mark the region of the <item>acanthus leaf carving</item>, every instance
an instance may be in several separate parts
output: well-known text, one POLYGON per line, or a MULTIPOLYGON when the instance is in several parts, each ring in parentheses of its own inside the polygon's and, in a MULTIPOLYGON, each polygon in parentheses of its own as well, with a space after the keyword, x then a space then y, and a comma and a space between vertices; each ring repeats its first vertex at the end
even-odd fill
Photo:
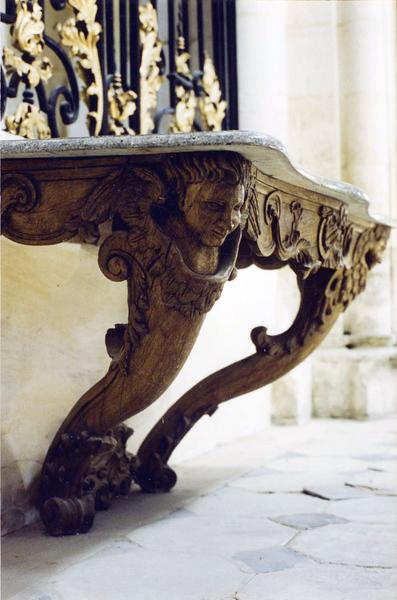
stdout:
POLYGON ((352 236, 352 227, 348 225, 348 208, 342 203, 338 210, 332 207, 323 205, 319 207, 320 223, 318 237, 318 245, 319 253, 325 267, 337 269, 343 265, 343 258, 349 252, 352 236))
POLYGON ((41 516, 49 533, 54 536, 67 534, 84 533, 91 528, 96 510, 107 509, 115 496, 128 494, 133 480, 137 465, 135 457, 126 450, 127 440, 134 431, 122 424, 109 431, 104 435, 93 434, 88 431, 82 431, 78 434, 64 433, 51 457, 46 463, 42 473, 40 496, 41 516))
MULTIPOLYGON (((291 354, 294 350, 307 344, 309 337, 313 338, 326 327, 328 321, 333 322, 338 314, 344 311, 355 298, 359 294, 364 291, 369 271, 376 263, 380 262, 380 258, 385 249, 390 230, 386 227, 381 225, 375 225, 364 230, 356 240, 351 261, 351 266, 330 270, 327 279, 323 274, 323 270, 311 272, 309 276, 305 277, 298 273, 298 277, 301 277, 303 287, 321 289, 321 295, 317 289, 317 294, 322 300, 314 304, 314 309, 310 310, 306 307, 307 314, 303 320, 297 319, 296 326, 292 326, 287 335, 274 336, 268 335, 266 327, 257 327, 251 333, 251 338, 256 347, 257 352, 271 356, 281 356, 285 354, 291 354), (320 283, 316 284, 317 278, 320 283)), ((351 235, 350 223, 345 229, 351 235)), ((315 296, 314 291, 307 295, 315 296)))
POLYGON ((298 280, 301 293, 301 304, 294 322, 288 330, 278 335, 269 335, 265 327, 255 327, 250 334, 256 349, 256 354, 244 358, 208 376, 182 395, 155 425, 138 450, 139 466, 136 476, 137 483, 146 491, 168 491, 176 483, 176 476, 166 463, 181 440, 199 418, 205 414, 210 415, 215 411, 220 403, 268 384, 298 364, 322 341, 336 319, 357 294, 364 289, 368 271, 379 259, 385 248, 390 229, 379 224, 366 229, 356 237, 350 268, 333 269, 324 268, 312 273, 305 279, 298 272, 298 280))
POLYGON ((343 306, 344 311, 359 293, 364 291, 366 284, 369 270, 373 268, 373 266, 381 261, 381 256, 384 252, 390 231, 387 227, 378 224, 373 227, 367 228, 358 236, 353 250, 352 263, 350 268, 346 267, 336 272, 333 280, 330 284, 327 297, 327 301, 323 310, 323 314, 322 319, 338 304, 343 306))
POLYGON ((206 52, 204 58, 203 71, 190 72, 190 55, 185 48, 185 38, 179 34, 177 53, 175 58, 176 70, 176 81, 175 92, 177 99, 174 116, 170 126, 170 132, 176 133, 180 132, 188 133, 194 130, 195 126, 196 111, 198 110, 201 118, 201 125, 203 130, 212 131, 220 131, 226 114, 227 102, 223 99, 219 80, 211 57, 206 52))
POLYGON ((19 135, 31 139, 48 139, 51 137, 51 133, 46 115, 36 106, 28 102, 21 102, 18 106, 14 114, 5 117, 6 130, 15 135, 19 135))
POLYGON ((224 282, 217 280, 212 281, 210 280, 204 281, 185 271, 181 267, 180 262, 174 253, 168 256, 167 265, 161 280, 162 295, 165 305, 169 308, 176 310, 188 318, 193 318, 209 311, 220 297, 224 282))

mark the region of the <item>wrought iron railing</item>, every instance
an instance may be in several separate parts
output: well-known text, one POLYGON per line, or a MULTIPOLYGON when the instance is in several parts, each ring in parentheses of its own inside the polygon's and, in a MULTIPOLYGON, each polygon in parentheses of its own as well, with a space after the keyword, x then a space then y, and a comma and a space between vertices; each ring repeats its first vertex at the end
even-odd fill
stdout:
POLYGON ((4 45, 1 74, 2 92, 1 111, 5 127, 9 132, 32 138, 64 137, 68 135, 73 124, 86 129, 87 135, 181 132, 238 128, 236 33, 235 0, 160 0, 156 1, 118 0, 6 0, 0 21, 9 25, 9 41, 4 45))

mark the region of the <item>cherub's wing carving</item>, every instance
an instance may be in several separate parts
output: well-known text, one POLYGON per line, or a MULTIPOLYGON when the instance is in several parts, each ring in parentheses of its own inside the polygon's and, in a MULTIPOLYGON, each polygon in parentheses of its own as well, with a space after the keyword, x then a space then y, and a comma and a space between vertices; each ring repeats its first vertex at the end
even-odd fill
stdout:
POLYGON ((136 167, 127 162, 127 165, 112 172, 97 185, 90 195, 84 208, 81 213, 81 218, 84 222, 100 224, 115 214, 119 214, 125 223, 131 228, 138 232, 150 226, 151 217, 150 212, 152 204, 159 203, 163 196, 164 186, 159 176, 152 171, 143 167, 136 167))

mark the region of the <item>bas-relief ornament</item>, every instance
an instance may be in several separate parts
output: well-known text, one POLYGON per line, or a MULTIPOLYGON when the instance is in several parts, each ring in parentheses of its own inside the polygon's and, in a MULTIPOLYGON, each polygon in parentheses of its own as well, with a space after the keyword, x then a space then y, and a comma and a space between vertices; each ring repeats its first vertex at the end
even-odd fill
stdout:
POLYGON ((307 251, 310 246, 310 242, 302 237, 299 228, 303 213, 303 209, 301 203, 297 200, 293 200, 289 205, 289 211, 292 216, 290 228, 288 232, 282 238, 280 220, 281 220, 282 200, 279 192, 275 191, 268 195, 265 201, 264 210, 265 223, 272 228, 273 236, 273 251, 277 257, 282 261, 286 261, 292 258, 298 259, 299 256, 306 257, 309 262, 311 258, 307 251))
POLYGON ((348 209, 342 204, 338 210, 328 206, 320 206, 319 213, 321 219, 318 236, 318 241, 319 253, 323 261, 323 266, 333 268, 337 268, 343 265, 343 258, 348 253, 350 246, 352 234, 352 225, 348 223, 348 209))
MULTIPOLYGON (((11 36, 12 48, 4 47, 3 52, 3 61, 7 74, 15 74, 22 79, 28 89, 35 88, 42 82, 46 82, 52 77, 53 68, 49 58, 43 55, 44 45, 44 26, 42 10, 38 0, 16 0, 16 20, 11 29, 11 36), (13 48, 20 51, 21 55, 17 54, 13 48)), ((43 139, 49 139, 51 135, 46 114, 33 104, 33 95, 28 92, 13 114, 5 117, 6 129, 11 133, 32 139, 36 138, 43 139)))
POLYGON ((364 230, 356 239, 353 247, 351 263, 350 267, 344 267, 336 271, 329 284, 323 309, 321 320, 339 305, 345 310, 358 294, 362 293, 365 289, 369 270, 373 268, 376 264, 381 262, 381 258, 386 246, 390 231, 388 228, 381 225, 376 225, 372 227, 364 230))
POLYGON ((320 267, 321 262, 315 258, 313 251, 313 244, 300 233, 305 214, 307 223, 311 220, 310 214, 305 211, 303 200, 286 195, 274 188, 259 199, 257 191, 253 189, 251 193, 248 215, 248 223, 246 233, 247 238, 253 241, 257 246, 259 255, 266 257, 271 257, 282 263, 288 262, 295 271, 300 271, 305 278, 320 267))

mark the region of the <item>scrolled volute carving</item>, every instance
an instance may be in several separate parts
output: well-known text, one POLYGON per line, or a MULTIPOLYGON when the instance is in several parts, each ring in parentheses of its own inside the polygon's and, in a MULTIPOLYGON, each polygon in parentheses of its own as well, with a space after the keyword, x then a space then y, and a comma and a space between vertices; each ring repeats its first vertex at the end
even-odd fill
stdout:
POLYGON ((26 213, 33 209, 37 204, 39 198, 35 182, 21 173, 5 175, 2 179, 2 196, 1 219, 2 233, 12 239, 18 239, 18 232, 13 230, 12 218, 13 212, 20 213, 26 213))
POLYGON ((303 208, 301 202, 296 199, 289 203, 289 211, 292 217, 288 231, 283 236, 282 231, 282 217, 283 205, 281 193, 276 190, 268 195, 265 200, 264 207, 264 221, 272 230, 272 251, 275 257, 283 262, 289 261, 294 270, 301 272, 305 278, 311 273, 315 272, 320 267, 320 262, 315 260, 309 250, 311 243, 301 235, 300 228, 303 216, 303 208))
MULTIPOLYGON (((266 327, 260 326, 253 329, 251 333, 251 338, 258 353, 275 357, 290 354, 299 347, 307 345, 309 336, 313 338, 326 327, 328 322, 336 319, 335 315, 343 312, 359 293, 365 289, 369 270, 378 262, 386 246, 389 233, 389 229, 381 225, 376 226, 366 229, 357 237, 351 259, 351 266, 342 268, 322 271, 317 275, 312 271, 308 277, 304 274, 298 272, 298 279, 303 295, 302 305, 304 309, 303 318, 297 318, 294 324, 289 331, 282 335, 274 336, 268 335, 266 327), (315 290, 309 293, 315 294, 322 299, 309 310, 304 289, 315 290), (303 281, 307 277, 307 284, 303 281)), ((344 240, 349 236, 348 244, 351 245, 351 224, 345 223, 344 232, 344 240)))
POLYGON ((256 184, 257 170, 253 165, 251 168, 251 176, 249 182, 247 197, 247 221, 246 234, 252 241, 256 241, 260 235, 261 231, 259 212, 259 208, 257 188, 256 184))
POLYGON ((133 259, 128 241, 128 234, 125 232, 117 232, 106 239, 100 247, 98 257, 98 262, 102 272, 106 277, 112 281, 120 282, 125 280, 132 275, 132 263, 133 259))
POLYGON ((14 210, 17 212, 27 212, 33 209, 36 204, 38 199, 36 186, 33 180, 22 174, 12 174, 6 175, 2 178, 2 214, 5 218, 9 216, 9 212, 14 210))
POLYGON ((135 456, 126 451, 126 444, 133 431, 125 425, 121 425, 101 436, 85 431, 76 434, 63 434, 50 460, 46 461, 42 476, 40 494, 41 516, 48 532, 53 535, 84 533, 91 527, 94 517, 95 511, 108 508, 113 498, 118 495, 128 494, 136 468, 135 456))

